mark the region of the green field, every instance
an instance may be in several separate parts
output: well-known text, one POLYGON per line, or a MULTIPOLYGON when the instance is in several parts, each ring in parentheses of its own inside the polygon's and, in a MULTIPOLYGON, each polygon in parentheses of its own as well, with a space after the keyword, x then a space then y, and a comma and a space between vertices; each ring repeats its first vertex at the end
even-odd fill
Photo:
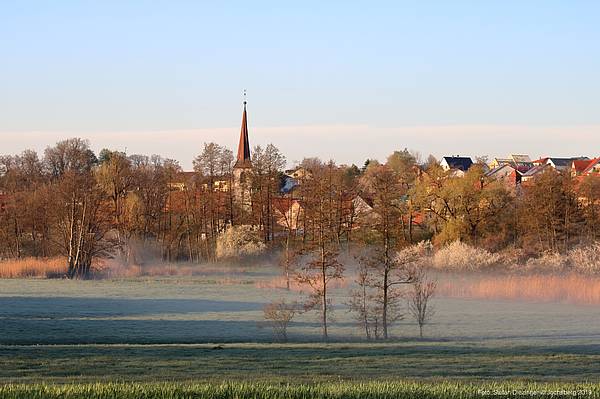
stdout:
MULTIPOLYGON (((310 384, 319 383, 320 397, 409 397, 419 391, 419 397, 473 397, 486 384, 559 383, 568 390, 598 382, 600 371, 600 310, 593 306, 438 298, 435 303, 437 313, 423 340, 417 339, 418 329, 408 316, 393 327, 393 341, 384 343, 365 342, 345 306, 347 289, 332 290, 336 308, 331 326, 332 342, 322 344, 316 314, 304 314, 290 325, 290 344, 274 343, 271 331, 262 324, 262 307, 271 300, 280 298, 299 299, 302 294, 275 288, 260 288, 277 275, 272 269, 252 269, 241 273, 208 272, 200 276, 88 281, 50 280, 0 280, 0 381, 3 385, 0 397, 94 397, 89 391, 92 383, 135 382, 143 385, 93 385, 105 397, 140 397, 142 390, 145 397, 205 397, 186 393, 214 391, 218 397, 304 397, 310 384), (272 385, 271 396, 255 396, 256 383, 272 385), (247 385, 221 386, 225 381, 235 381, 247 385), (173 385, 152 385, 161 382, 177 382, 173 385), (384 396, 386 388, 397 396, 384 396), (287 384, 293 387, 281 392, 287 384)), ((555 390, 560 385, 538 386, 542 391, 555 390)), ((586 390, 598 393, 597 386, 587 385, 586 390)))
POLYGON ((166 399, 170 398, 285 399, 327 398, 336 399, 430 398, 449 399, 459 398, 520 397, 555 398, 561 397, 580 398, 600 397, 600 386, 591 384, 487 383, 483 384, 447 382, 435 383, 403 382, 385 382, 355 383, 341 382, 317 384, 296 384, 232 383, 217 384, 195 383, 160 383, 134 384, 112 383, 82 384, 61 386, 41 384, 29 385, 11 385, 0 387, 0 398, 14 399, 47 398, 75 399, 114 398, 148 399, 159 398, 166 399))

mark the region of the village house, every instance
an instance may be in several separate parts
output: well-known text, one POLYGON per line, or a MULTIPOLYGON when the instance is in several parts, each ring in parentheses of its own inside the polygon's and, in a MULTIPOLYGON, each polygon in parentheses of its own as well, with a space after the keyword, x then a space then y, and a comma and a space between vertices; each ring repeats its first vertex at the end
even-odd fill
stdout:
POLYGON ((506 163, 500 165, 486 173, 485 176, 493 180, 500 181, 511 191, 515 192, 514 191, 521 182, 522 174, 513 164, 506 163))
POLYGON ((549 165, 554 169, 561 172, 568 171, 572 168, 573 161, 580 160, 589 160, 589 158, 581 156, 583 157, 560 158, 558 157, 547 157, 541 158, 532 162, 534 166, 549 165))
POLYGON ((589 161, 587 166, 581 173, 582 176, 591 176, 591 175, 600 177, 600 156, 589 161))
POLYGON ((526 172, 522 174, 521 178, 521 182, 524 184, 531 181, 532 180, 536 177, 548 170, 554 170, 551 165, 547 163, 542 163, 544 164, 538 164, 533 167, 526 172))
POLYGON ((508 158, 494 158, 489 166, 492 170, 497 168, 503 165, 509 165, 520 172, 523 173, 530 169, 534 165, 529 156, 530 155, 517 154, 513 154, 508 158))
POLYGON ((444 171, 448 171, 455 170, 465 172, 473 165, 473 161, 470 157, 450 156, 444 156, 440 162, 440 165, 444 171))

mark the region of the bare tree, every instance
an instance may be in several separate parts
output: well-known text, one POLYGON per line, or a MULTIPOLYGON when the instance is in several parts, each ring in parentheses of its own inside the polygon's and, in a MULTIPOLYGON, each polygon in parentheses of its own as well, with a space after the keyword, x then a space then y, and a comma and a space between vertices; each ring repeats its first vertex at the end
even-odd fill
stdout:
POLYGON ((376 301, 377 295, 377 291, 373 288, 372 273, 367 264, 359 260, 358 273, 355 282, 359 288, 350 291, 350 299, 347 303, 350 312, 354 314, 356 320, 364 331, 367 340, 378 339, 381 331, 380 327, 381 315, 380 303, 376 301))
POLYGON ((408 302, 408 307, 409 311, 419 325, 419 330, 420 338, 423 338, 423 328, 431 319, 435 313, 434 309, 430 302, 431 298, 434 296, 436 288, 436 282, 428 279, 424 272, 420 272, 418 277, 412 285, 412 289, 409 293, 408 302))
POLYGON ((62 254, 67 258, 68 278, 89 278, 93 260, 98 257, 111 255, 118 245, 117 241, 109 235, 112 229, 111 212, 105 207, 106 201, 102 193, 94 183, 94 179, 88 174, 78 174, 71 171, 65 173, 55 185, 52 193, 54 217, 59 240, 58 244, 62 254))
POLYGON ((310 259, 301 268, 297 276, 297 280, 311 289, 311 293, 306 305, 307 310, 316 308, 320 309, 323 339, 328 340, 328 315, 331 307, 328 289, 331 281, 343 278, 344 266, 338 260, 338 252, 339 244, 337 240, 338 234, 334 226, 337 222, 335 194, 331 192, 330 176, 332 167, 328 166, 313 170, 310 178, 306 180, 307 187, 306 196, 308 200, 306 205, 310 215, 313 242, 306 245, 306 251, 310 259))
POLYGON ((288 338, 287 331, 289 325, 293 319, 301 310, 299 304, 296 302, 289 303, 282 299, 280 300, 274 301, 266 305, 263 310, 265 319, 272 328, 276 338, 284 342, 286 342, 288 338))

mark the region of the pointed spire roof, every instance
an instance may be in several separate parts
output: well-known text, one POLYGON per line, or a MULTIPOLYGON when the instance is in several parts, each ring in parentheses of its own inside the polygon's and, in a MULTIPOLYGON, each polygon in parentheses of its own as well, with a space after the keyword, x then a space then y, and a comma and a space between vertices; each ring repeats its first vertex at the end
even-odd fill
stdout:
POLYGON ((244 105, 242 119, 241 129, 236 162, 235 167, 242 168, 251 168, 251 160, 247 121, 246 101, 244 101, 244 105))

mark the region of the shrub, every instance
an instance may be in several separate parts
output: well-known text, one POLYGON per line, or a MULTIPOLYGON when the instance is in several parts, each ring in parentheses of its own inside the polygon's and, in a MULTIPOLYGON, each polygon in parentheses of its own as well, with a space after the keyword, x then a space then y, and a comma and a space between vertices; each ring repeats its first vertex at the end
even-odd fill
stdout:
POLYGON ((265 244, 261 240, 255 229, 251 226, 243 225, 238 226, 232 226, 223 232, 217 237, 216 254, 217 258, 221 259, 226 258, 237 258, 247 256, 255 256, 264 252, 266 248, 265 244))
POLYGON ((530 271, 555 272, 559 272, 563 271, 568 268, 568 257, 557 253, 552 252, 548 252, 537 258, 531 258, 527 260, 524 267, 530 271))
POLYGON ((459 241, 455 241, 450 244, 442 248, 435 253, 432 260, 433 267, 443 270, 468 271, 473 271, 493 266, 499 263, 500 259, 499 255, 491 253, 484 249, 474 247, 459 241))
POLYGON ((587 274, 600 274, 600 242, 577 247, 564 254, 552 252, 544 253, 541 257, 529 259, 525 265, 526 269, 535 271, 556 272, 570 272, 572 271, 587 274))
POLYGON ((596 242, 587 246, 582 246, 569 251, 568 258, 571 268, 579 272, 591 274, 600 274, 600 242, 596 242))

